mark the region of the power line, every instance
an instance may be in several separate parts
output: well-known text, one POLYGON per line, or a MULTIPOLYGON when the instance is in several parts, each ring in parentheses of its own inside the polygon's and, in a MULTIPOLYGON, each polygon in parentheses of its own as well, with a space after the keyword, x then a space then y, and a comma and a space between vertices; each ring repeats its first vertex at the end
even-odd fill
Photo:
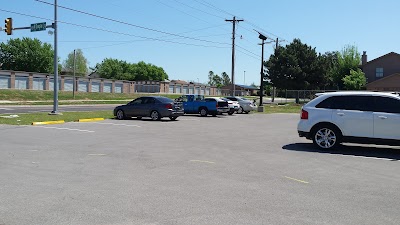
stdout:
POLYGON ((231 16, 235 16, 234 15, 230 13, 215 6, 214 5, 203 0, 201 1, 197 0, 193 0, 203 5, 213 9, 227 14, 231 16))
MULTIPOLYGON (((193 46, 201 47, 222 48, 228 48, 230 47, 215 46, 207 45, 195 44, 180 42, 173 41, 169 40, 154 38, 141 36, 124 33, 100 28, 92 27, 84 25, 77 24, 64 21, 56 21, 59 23, 85 28, 110 33, 128 36, 141 38, 146 40, 135 40, 131 42, 141 41, 150 40, 178 44, 193 46)), ((41 19, 49 21, 53 21, 52 19, 26 14, 7 10, 1 9, 0 10, 1 11, 2 11, 19 15, 35 18, 41 19)))
POLYGON ((185 6, 193 9, 204 13, 209 15, 222 19, 226 19, 222 17, 211 13, 205 11, 194 7, 181 2, 177 0, 174 0, 174 1, 179 3, 180 4, 184 5, 185 6))
MULTIPOLYGON (((61 8, 79 13, 83 14, 102 19, 122 24, 142 29, 150 31, 164 34, 183 38, 197 41, 210 43, 217 44, 230 45, 227 43, 217 42, 213 41, 195 38, 181 35, 163 31, 158 30, 130 23, 118 20, 105 17, 82 11, 59 5, 56 5, 60 8, 61 8)), ((35 1, 54 6, 54 5, 55 4, 40 0, 35 0, 35 1)))

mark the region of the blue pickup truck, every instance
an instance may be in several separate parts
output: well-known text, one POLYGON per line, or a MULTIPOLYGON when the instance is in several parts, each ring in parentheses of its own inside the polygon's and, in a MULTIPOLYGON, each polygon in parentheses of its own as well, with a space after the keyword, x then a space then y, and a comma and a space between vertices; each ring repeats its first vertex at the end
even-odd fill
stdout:
POLYGON ((198 112, 201 116, 205 116, 209 115, 216 116, 218 112, 218 107, 219 109, 218 103, 214 102, 205 101, 204 95, 191 94, 187 94, 180 97, 175 100, 183 103, 184 113, 187 114, 198 114, 198 112))

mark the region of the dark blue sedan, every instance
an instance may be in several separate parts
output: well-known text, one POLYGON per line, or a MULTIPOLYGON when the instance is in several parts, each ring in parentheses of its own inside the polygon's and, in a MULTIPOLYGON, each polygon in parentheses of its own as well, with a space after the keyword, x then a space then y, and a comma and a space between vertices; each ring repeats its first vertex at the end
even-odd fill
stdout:
POLYGON ((158 96, 147 96, 145 97, 141 97, 134 100, 125 105, 117 106, 114 110, 114 116, 120 120, 129 118, 136 117, 140 119, 143 117, 149 117, 153 120, 160 120, 164 117, 168 117, 172 120, 176 120, 180 116, 184 115, 184 110, 182 106, 182 103, 176 102, 169 98, 158 96))

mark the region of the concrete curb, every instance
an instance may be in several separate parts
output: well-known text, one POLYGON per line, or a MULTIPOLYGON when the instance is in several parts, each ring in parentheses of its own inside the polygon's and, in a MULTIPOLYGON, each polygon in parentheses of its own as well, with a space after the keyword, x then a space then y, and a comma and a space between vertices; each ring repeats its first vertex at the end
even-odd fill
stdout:
POLYGON ((78 119, 77 123, 78 122, 88 122, 101 121, 105 119, 103 118, 91 118, 87 119, 78 119))
POLYGON ((32 122, 32 125, 42 125, 57 124, 64 124, 65 122, 64 120, 61 120, 57 121, 50 121, 36 122, 32 122))

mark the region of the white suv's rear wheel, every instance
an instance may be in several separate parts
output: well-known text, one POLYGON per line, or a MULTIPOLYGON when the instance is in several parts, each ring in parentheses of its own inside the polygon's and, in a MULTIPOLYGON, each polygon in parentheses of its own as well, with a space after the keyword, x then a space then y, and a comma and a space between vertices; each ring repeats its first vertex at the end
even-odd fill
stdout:
POLYGON ((322 149, 331 149, 335 147, 340 143, 341 135, 340 131, 336 128, 332 126, 326 125, 324 126, 320 126, 315 129, 313 133, 313 143, 318 147, 322 149))

